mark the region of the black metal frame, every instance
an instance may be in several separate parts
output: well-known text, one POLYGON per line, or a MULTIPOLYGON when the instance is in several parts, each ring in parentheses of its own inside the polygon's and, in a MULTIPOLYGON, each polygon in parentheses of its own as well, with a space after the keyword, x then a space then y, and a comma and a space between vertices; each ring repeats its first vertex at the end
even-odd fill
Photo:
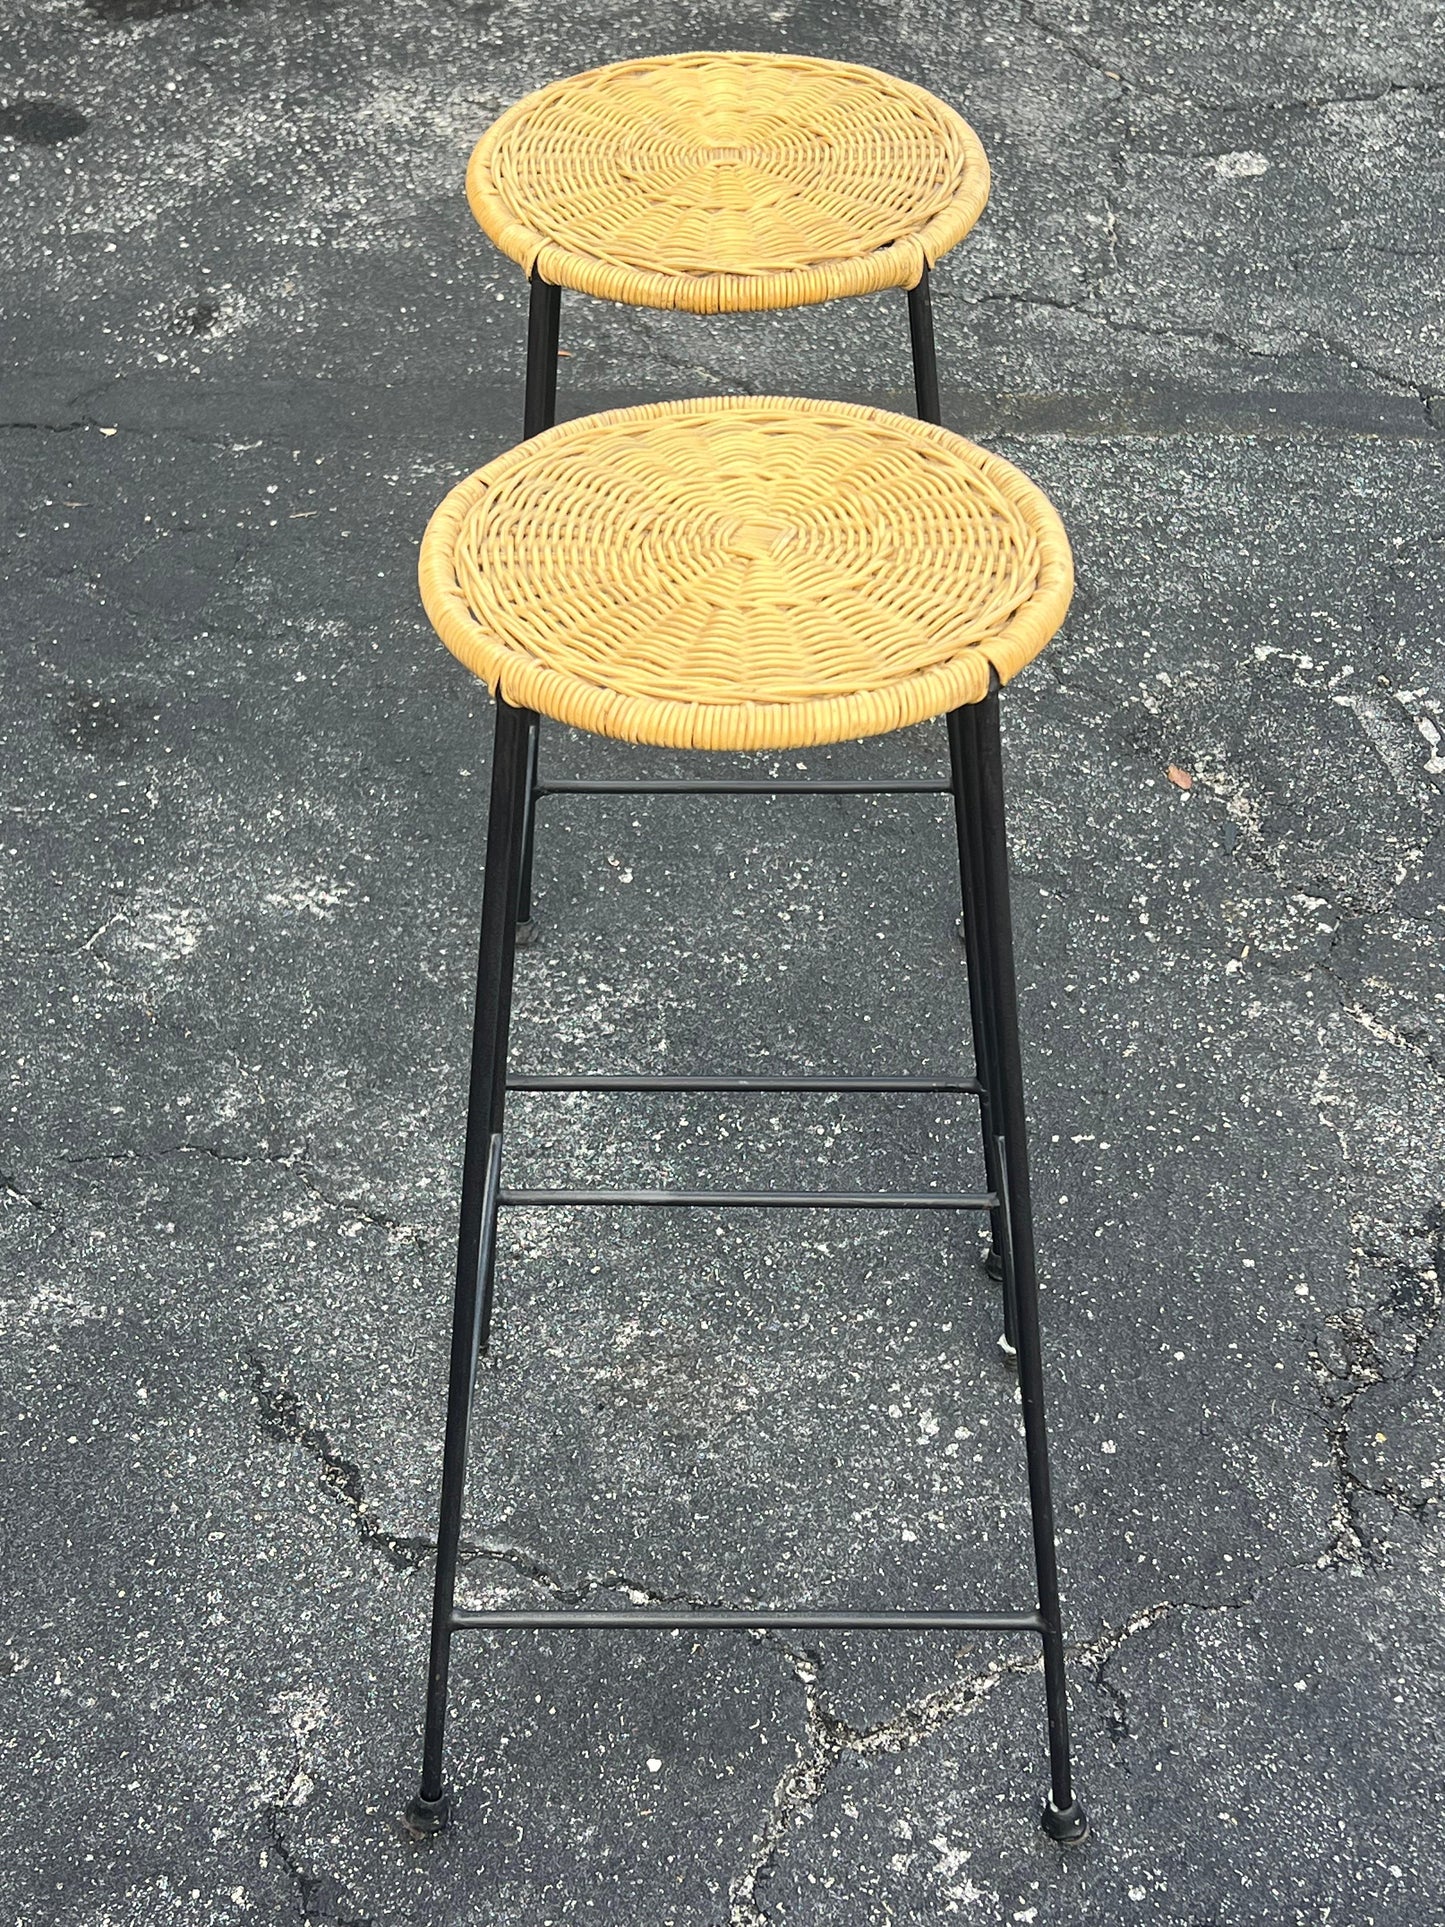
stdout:
MULTIPOLYGON (((468 1630, 715 1630, 994 1632, 1032 1634, 1042 1641, 1051 1785, 1041 1824, 1061 1844, 1083 1840, 1088 1826, 1072 1785, 1064 1658, 1045 1420, 1037 1291, 1011 925, 997 686, 981 702, 948 715, 948 781, 543 781, 538 774, 539 719, 498 697, 463 1175, 422 1778, 406 1816, 414 1833, 434 1836, 446 1827, 453 1806, 442 1777, 451 1638, 468 1630), (1032 1610, 959 1612, 593 1609, 458 1611, 455 1598, 471 1410, 479 1357, 488 1350, 498 1214, 503 1208, 538 1205, 947 1210, 988 1212, 992 1235, 991 1272, 1002 1281, 1006 1350, 1016 1357, 1025 1437, 1037 1598, 1032 1610), (868 1078, 508 1074, 507 1057, 515 950, 530 937, 535 802, 550 794, 951 794, 954 803, 976 1077, 868 1078), (987 1188, 983 1194, 514 1189, 502 1185, 502 1135, 507 1091, 961 1093, 979 1098, 987 1188)), ((554 422, 560 289, 533 276, 529 319, 525 433, 535 435, 554 422)), ((928 276, 909 292, 910 333, 919 416, 941 420, 928 276)))

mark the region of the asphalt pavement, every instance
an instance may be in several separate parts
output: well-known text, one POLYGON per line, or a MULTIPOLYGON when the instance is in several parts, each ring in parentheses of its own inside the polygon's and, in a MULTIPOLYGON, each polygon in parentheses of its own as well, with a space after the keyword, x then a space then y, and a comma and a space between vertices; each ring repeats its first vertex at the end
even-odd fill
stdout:
MULTIPOLYGON (((19 1927, 561 1927, 907 1927, 949 1919, 1046 1927, 1424 1927, 1445 1920, 1441 1246, 1445 1233, 1445 586, 1442 33, 1425 1, 1159 5, 1136 0, 535 6, 510 0, 14 0, 0 26, 3 1001, 0 1260, 4 1629, 0 1918, 19 1927), (1075 541, 1080 589, 1065 631, 1003 697, 1072 1713, 1092 1840, 1063 1852, 1035 1824, 1045 1782, 1041 1679, 1031 1652, 988 1637, 488 1636, 457 1645, 448 1753, 458 1824, 422 1845, 399 1826, 417 1768, 490 729, 486 696, 432 636, 414 588, 417 538, 447 488, 520 435, 525 282, 474 227, 461 188, 469 146, 498 110, 545 79, 617 57, 722 44, 862 60, 927 85, 966 113, 994 163, 992 204, 934 278, 946 415, 1046 487, 1075 541)), ((504 1235, 495 1348, 478 1385, 463 1591, 472 1603, 1020 1604, 1031 1582, 1016 1402, 974 1236, 930 1216, 517 1213, 504 1235)), ((969 1067, 955 864, 940 797, 548 800, 539 833, 536 943, 518 967, 516 1059, 532 1069, 940 1072, 969 1067)), ((510 1116, 518 1182, 891 1185, 979 1178, 964 1100, 528 1098, 510 1116)), ((908 402, 904 301, 892 294, 784 315, 706 320, 564 301, 562 409, 739 389, 908 402)), ((849 775, 942 771, 938 725, 750 766, 849 775)), ((550 773, 677 772, 679 761, 548 731, 550 773)))

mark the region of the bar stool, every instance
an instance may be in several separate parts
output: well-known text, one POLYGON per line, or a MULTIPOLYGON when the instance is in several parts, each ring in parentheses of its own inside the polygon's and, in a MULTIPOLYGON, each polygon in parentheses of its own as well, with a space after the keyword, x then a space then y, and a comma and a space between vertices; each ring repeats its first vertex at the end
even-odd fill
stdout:
POLYGON ((1064 619, 1074 580, 1067 536, 1047 498, 1011 465, 938 426, 844 403, 737 397, 657 404, 582 418, 523 442, 455 487, 431 520, 420 551, 421 598, 442 641, 496 696, 496 715, 422 1774, 407 1820, 417 1835, 439 1834, 451 1815, 442 1755, 452 1637, 470 1629, 735 1629, 964 1631, 1033 1635, 1041 1639, 1051 1772, 1042 1825, 1059 1842, 1082 1840, 1087 1826, 1072 1785, 1012 947, 997 689, 1040 650, 1064 619), (1004 1293, 1016 1342, 1037 1585, 1033 1606, 998 1610, 457 1610, 455 1591, 472 1404, 479 1356, 488 1348, 499 1213, 540 1206, 989 1211, 1000 1224, 1004 1293), (952 1079, 603 1075, 509 1070, 508 1041, 529 787, 528 739, 538 714, 611 738, 692 751, 783 750, 883 733, 946 714, 951 778, 925 787, 952 792, 971 955, 969 991, 979 1075, 952 1079), (979 1095, 990 1149, 988 1188, 975 1196, 929 1188, 907 1193, 530 1189, 506 1181, 503 1128, 509 1091, 968 1091, 979 1095))
MULTIPOLYGON (((906 291, 917 408, 922 420, 942 421, 929 276, 934 264, 972 229, 988 198, 991 171, 977 134, 954 110, 923 89, 872 68, 794 55, 701 52, 616 63, 552 83, 515 103, 481 136, 466 171, 468 200, 482 229, 530 278, 523 436, 540 433, 554 423, 562 288, 625 303, 702 314, 755 312, 898 288, 906 291)), ((539 776, 540 727, 529 731, 518 943, 533 942, 533 862, 537 800, 569 787, 539 776)), ((986 1269, 1002 1281, 1002 1224, 992 1213, 986 1269)), ((724 794, 779 785, 714 781, 707 789, 724 794)), ((970 980, 984 971, 964 920, 970 980)), ((1014 1337, 1005 1300, 1004 1350, 1012 1354, 1014 1337)), ((844 789, 876 792, 878 785, 849 783, 844 789)), ((618 789, 640 791, 657 785, 618 783, 618 789)))

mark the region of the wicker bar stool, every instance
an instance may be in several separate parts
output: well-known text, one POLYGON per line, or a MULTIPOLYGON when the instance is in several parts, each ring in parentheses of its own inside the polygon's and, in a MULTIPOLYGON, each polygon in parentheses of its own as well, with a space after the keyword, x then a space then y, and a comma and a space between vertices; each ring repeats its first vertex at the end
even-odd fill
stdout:
MULTIPOLYGON (((452 1637, 471 1629, 757 1629, 994 1632, 1041 1639, 1051 1772, 1042 1824, 1061 1843, 1083 1839, 1087 1826, 1072 1784, 1010 918, 997 689, 1039 651, 1064 619, 1074 580, 1067 536, 1047 498, 1011 465, 938 426, 843 403, 737 397, 659 404, 583 418, 526 441, 461 482, 435 512, 421 547, 420 584, 426 610, 447 647, 494 692, 496 715, 422 1776, 407 1818, 416 1834, 439 1834, 451 1815, 442 1755, 452 1637), (514 1207, 575 1209, 617 1206, 990 1212, 1000 1224, 1005 1296, 1016 1341, 1036 1575, 1035 1604, 1002 1610, 581 1609, 459 1611, 455 1593, 477 1359, 488 1348, 499 1214, 514 1207), (619 740, 704 752, 805 747, 889 731, 946 714, 950 777, 907 787, 952 794, 965 913, 977 967, 968 974, 977 1074, 943 1079, 609 1075, 510 1071, 508 1042, 529 788, 528 742, 538 714, 619 740), (980 1097, 991 1175, 980 1193, 518 1189, 507 1182, 503 1148, 507 1094, 523 1092, 970 1092, 980 1097)), ((838 790, 839 784, 773 783, 771 791, 838 790)))

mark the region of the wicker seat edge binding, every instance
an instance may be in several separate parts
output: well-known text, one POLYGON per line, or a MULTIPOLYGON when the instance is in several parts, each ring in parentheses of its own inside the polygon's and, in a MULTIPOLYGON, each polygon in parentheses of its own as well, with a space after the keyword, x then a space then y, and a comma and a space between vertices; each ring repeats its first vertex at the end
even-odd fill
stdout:
POLYGON ((465 479, 436 510, 420 547, 419 582, 426 611, 449 650, 511 704, 597 734, 670 748, 733 751, 803 747, 890 732, 984 698, 992 676, 1005 683, 1054 635, 1068 608, 1074 575, 1067 535, 1048 498, 1012 465, 943 428, 866 406, 791 398, 713 397, 615 410, 569 422, 522 443, 465 479))
POLYGON ((719 52, 656 57, 600 67, 541 88, 508 108, 477 142, 467 172, 468 198, 478 223, 504 253, 549 283, 619 302, 702 313, 743 312, 815 303, 892 288, 909 288, 972 228, 989 197, 990 169, 978 136, 956 111, 923 89, 868 67, 792 55, 719 52))

